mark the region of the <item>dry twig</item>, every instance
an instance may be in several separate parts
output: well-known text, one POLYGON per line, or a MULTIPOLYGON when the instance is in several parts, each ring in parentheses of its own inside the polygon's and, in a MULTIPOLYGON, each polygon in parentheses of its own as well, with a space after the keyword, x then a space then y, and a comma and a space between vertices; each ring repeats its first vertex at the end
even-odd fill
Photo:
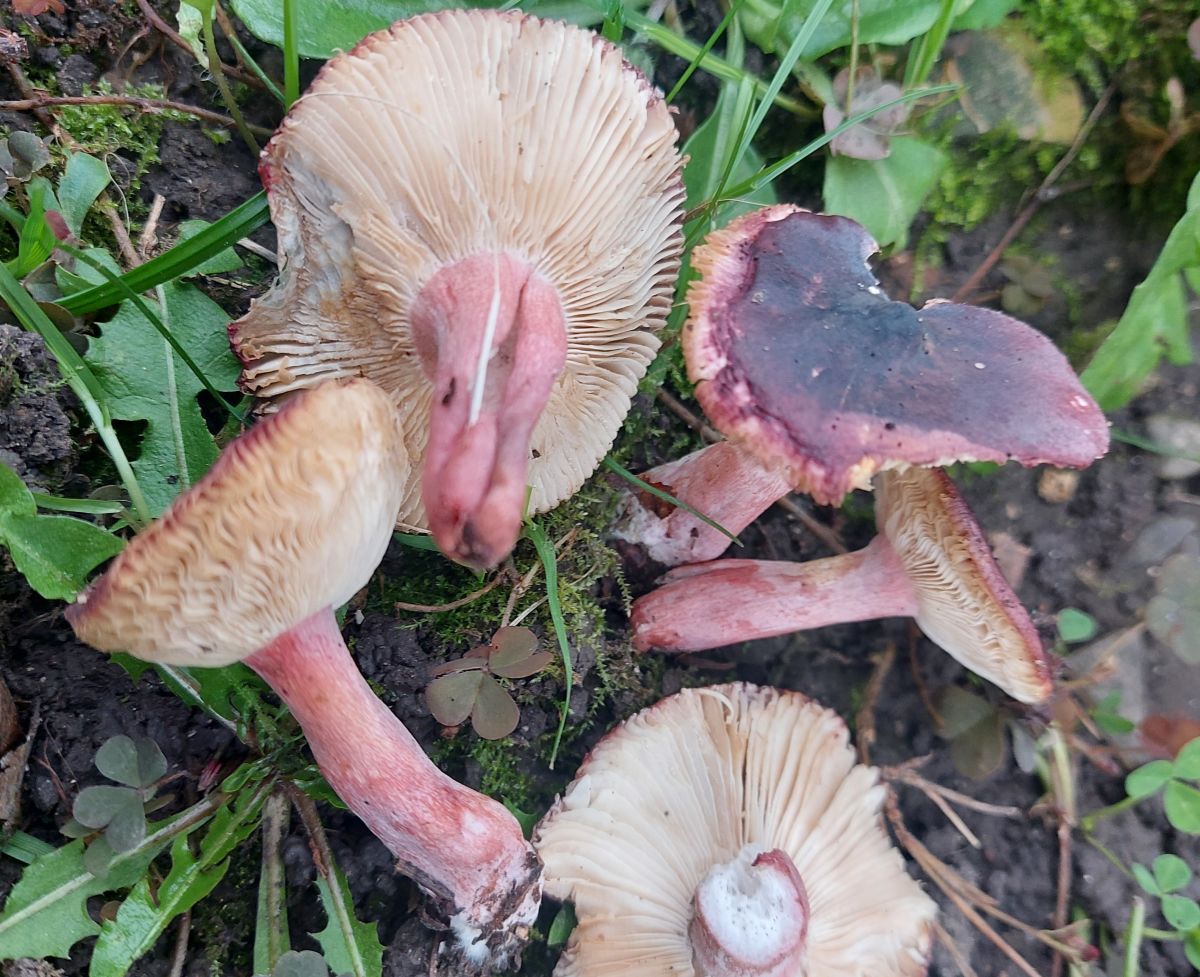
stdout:
POLYGON ((876 740, 875 710, 885 681, 894 663, 896 655, 895 645, 889 641, 875 658, 874 668, 865 690, 862 703, 856 715, 856 726, 859 757, 862 764, 871 764, 870 751, 876 740))
MULTIPOLYGON (((113 105, 129 107, 148 114, 162 114, 168 112, 176 112, 189 115, 205 121, 231 129, 237 129, 237 123, 233 118, 211 110, 172 100, 109 94, 74 96, 52 96, 34 91, 24 98, 17 100, 0 101, 0 110, 11 111, 35 111, 62 106, 83 105, 113 105)), ((248 125, 249 129, 256 134, 269 136, 272 130, 257 125, 248 125)))
POLYGON ((503 570, 484 586, 458 599, 439 605, 431 605, 396 601, 393 607, 397 610, 417 613, 442 613, 454 610, 467 605, 490 592, 505 580, 509 578, 507 570, 503 570))

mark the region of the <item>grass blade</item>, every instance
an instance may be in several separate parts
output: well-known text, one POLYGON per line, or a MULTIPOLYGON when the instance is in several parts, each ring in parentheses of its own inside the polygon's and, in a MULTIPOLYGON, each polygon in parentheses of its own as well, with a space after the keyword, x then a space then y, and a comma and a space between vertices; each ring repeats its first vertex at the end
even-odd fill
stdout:
POLYGON ((731 540, 735 545, 742 546, 738 536, 690 505, 667 492, 645 481, 622 466, 610 456, 603 458, 603 465, 615 474, 653 496, 668 502, 686 512, 731 540))
POLYGON ((108 282, 76 292, 58 303, 74 315, 81 315, 120 303, 129 291, 141 293, 186 274, 269 221, 269 209, 265 193, 260 192, 208 227, 155 258, 120 276, 120 285, 108 282))
POLYGON ((524 534, 534 545, 545 575, 548 605, 564 668, 565 684, 559 724, 556 731, 548 763, 550 769, 554 768, 569 712, 570 701, 573 688, 573 674, 572 657, 559 595, 557 559, 554 545, 540 525, 530 520, 526 522, 524 534))

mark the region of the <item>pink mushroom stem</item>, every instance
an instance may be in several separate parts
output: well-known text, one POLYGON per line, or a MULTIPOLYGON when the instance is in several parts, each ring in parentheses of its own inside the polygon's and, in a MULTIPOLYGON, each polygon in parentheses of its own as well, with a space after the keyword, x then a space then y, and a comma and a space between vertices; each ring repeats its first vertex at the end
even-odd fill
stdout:
POLYGON ((420 291, 411 310, 413 336, 424 370, 435 388, 422 480, 422 497, 431 531, 440 548, 450 557, 480 569, 495 564, 514 547, 524 510, 532 432, 566 363, 567 334, 558 290, 523 260, 508 254, 490 253, 466 258, 438 271, 420 291))
POLYGON ((783 977, 803 973, 810 908, 806 889, 792 858, 782 849, 763 851, 758 846, 746 845, 731 862, 715 866, 697 887, 694 898, 694 913, 689 929, 695 972, 700 977, 783 977))
POLYGON ((835 624, 899 616, 915 616, 918 609, 917 596, 906 571, 889 540, 881 533, 860 551, 804 563, 729 559, 678 568, 665 576, 663 585, 634 602, 632 618, 635 648, 642 652, 653 649, 679 652, 698 651, 835 624))
MULTIPOLYGON (((792 489, 791 483, 781 469, 762 464, 751 454, 731 441, 721 441, 639 475, 643 480, 668 492, 736 535, 792 489)), ((640 546, 651 560, 668 567, 714 560, 732 544, 730 539, 686 510, 636 491, 630 497, 614 534, 624 541, 640 546)))
MULTIPOLYGON (((403 869, 448 906, 452 924, 471 955, 472 931, 489 934, 505 921, 515 921, 527 930, 536 912, 540 891, 538 859, 513 816, 500 804, 455 782, 436 768, 396 716, 373 693, 348 652, 330 608, 308 618, 244 660, 274 688, 300 723, 321 771, 341 798, 402 863, 403 869)), ((480 956, 496 949, 478 946, 480 956)))

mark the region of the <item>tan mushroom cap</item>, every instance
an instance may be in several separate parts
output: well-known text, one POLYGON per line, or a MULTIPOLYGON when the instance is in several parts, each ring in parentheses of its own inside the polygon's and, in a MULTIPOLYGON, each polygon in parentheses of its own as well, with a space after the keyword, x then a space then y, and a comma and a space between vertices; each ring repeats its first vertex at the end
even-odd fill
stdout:
POLYGON ((188 666, 219 666, 244 659, 311 614, 344 603, 366 583, 387 548, 409 467, 391 400, 373 382, 357 379, 327 383, 289 399, 280 410, 229 445, 206 476, 172 505, 160 520, 136 537, 66 613, 79 638, 102 651, 126 651, 144 660, 188 666))
POLYGON ((914 977, 925 972, 935 905, 905 872, 902 857, 891 846, 878 818, 885 794, 874 769, 856 765, 845 725, 838 716, 799 694, 741 684, 683 691, 636 715, 605 737, 588 757, 571 786, 535 832, 535 845, 544 862, 547 894, 574 901, 579 922, 555 974, 559 977, 685 977, 695 972, 688 937, 694 891, 714 866, 733 861, 748 844, 789 855, 803 882, 809 906, 805 977, 914 977))
POLYGON ((904 564, 916 594, 918 609, 914 616, 924 633, 961 663, 1026 704, 1046 701, 1053 688, 1050 664, 1040 638, 1028 614, 1004 578, 974 516, 952 482, 940 469, 911 468, 877 474, 875 496, 877 525, 904 564))
POLYGON ((331 60, 288 116, 267 149, 261 169, 285 261, 278 284, 230 332, 244 366, 242 385, 257 396, 273 398, 332 377, 361 374, 375 381, 395 399, 413 467, 404 488, 400 524, 424 529, 419 472, 429 428, 432 389, 412 338, 410 313, 415 297, 440 268, 479 254, 518 255, 559 292, 567 332, 568 356, 531 438, 530 512, 548 509, 577 490, 609 448, 659 342, 655 334, 668 314, 681 251, 682 182, 672 114, 659 95, 614 46, 588 31, 514 11, 449 10, 401 21, 331 60))

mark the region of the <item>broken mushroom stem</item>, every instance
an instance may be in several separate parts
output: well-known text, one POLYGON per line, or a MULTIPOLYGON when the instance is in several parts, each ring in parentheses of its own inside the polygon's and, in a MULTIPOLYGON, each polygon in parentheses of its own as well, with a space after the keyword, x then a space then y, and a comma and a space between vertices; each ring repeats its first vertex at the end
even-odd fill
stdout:
POLYGON ((764 851, 759 845, 745 845, 731 861, 713 867, 696 889, 693 916, 689 929, 693 953, 693 964, 698 977, 782 977, 802 972, 809 913, 807 891, 791 857, 780 848, 764 851))
POLYGON ((836 624, 895 617, 914 617, 918 611, 917 594, 891 544, 879 535, 863 550, 803 563, 742 559, 729 559, 678 568, 665 575, 663 586, 635 602, 633 614, 634 646, 639 651, 655 650, 682 652, 699 651, 836 624))
MULTIPOLYGON (((721 441, 640 474, 641 480, 662 489, 736 535, 793 488, 783 469, 765 464, 732 441, 721 441)), ((716 559, 732 544, 730 538, 686 510, 633 489, 627 497, 613 536, 641 548, 647 557, 662 566, 671 567, 716 559)))
POLYGON ((376 696, 354 664, 330 607, 297 624, 244 661, 269 683, 301 725, 321 772, 338 795, 399 860, 401 870, 426 888, 449 916, 451 928, 463 944, 465 956, 504 960, 522 944, 536 913, 540 897, 539 866, 536 856, 514 828, 512 815, 499 803, 452 780, 434 765, 398 718, 376 696), (506 948, 487 945, 487 935, 498 931, 514 942, 506 948))
POLYGON ((876 509, 879 533, 863 550, 805 563, 746 560, 722 560, 675 569, 664 577, 664 585, 635 602, 632 615, 635 648, 639 650, 696 651, 836 624, 892 617, 912 617, 930 639, 967 666, 1023 703, 1043 703, 1052 691, 1050 663, 1032 621, 1002 575, 977 522, 952 482, 940 469, 911 468, 884 472, 877 477, 876 509))

